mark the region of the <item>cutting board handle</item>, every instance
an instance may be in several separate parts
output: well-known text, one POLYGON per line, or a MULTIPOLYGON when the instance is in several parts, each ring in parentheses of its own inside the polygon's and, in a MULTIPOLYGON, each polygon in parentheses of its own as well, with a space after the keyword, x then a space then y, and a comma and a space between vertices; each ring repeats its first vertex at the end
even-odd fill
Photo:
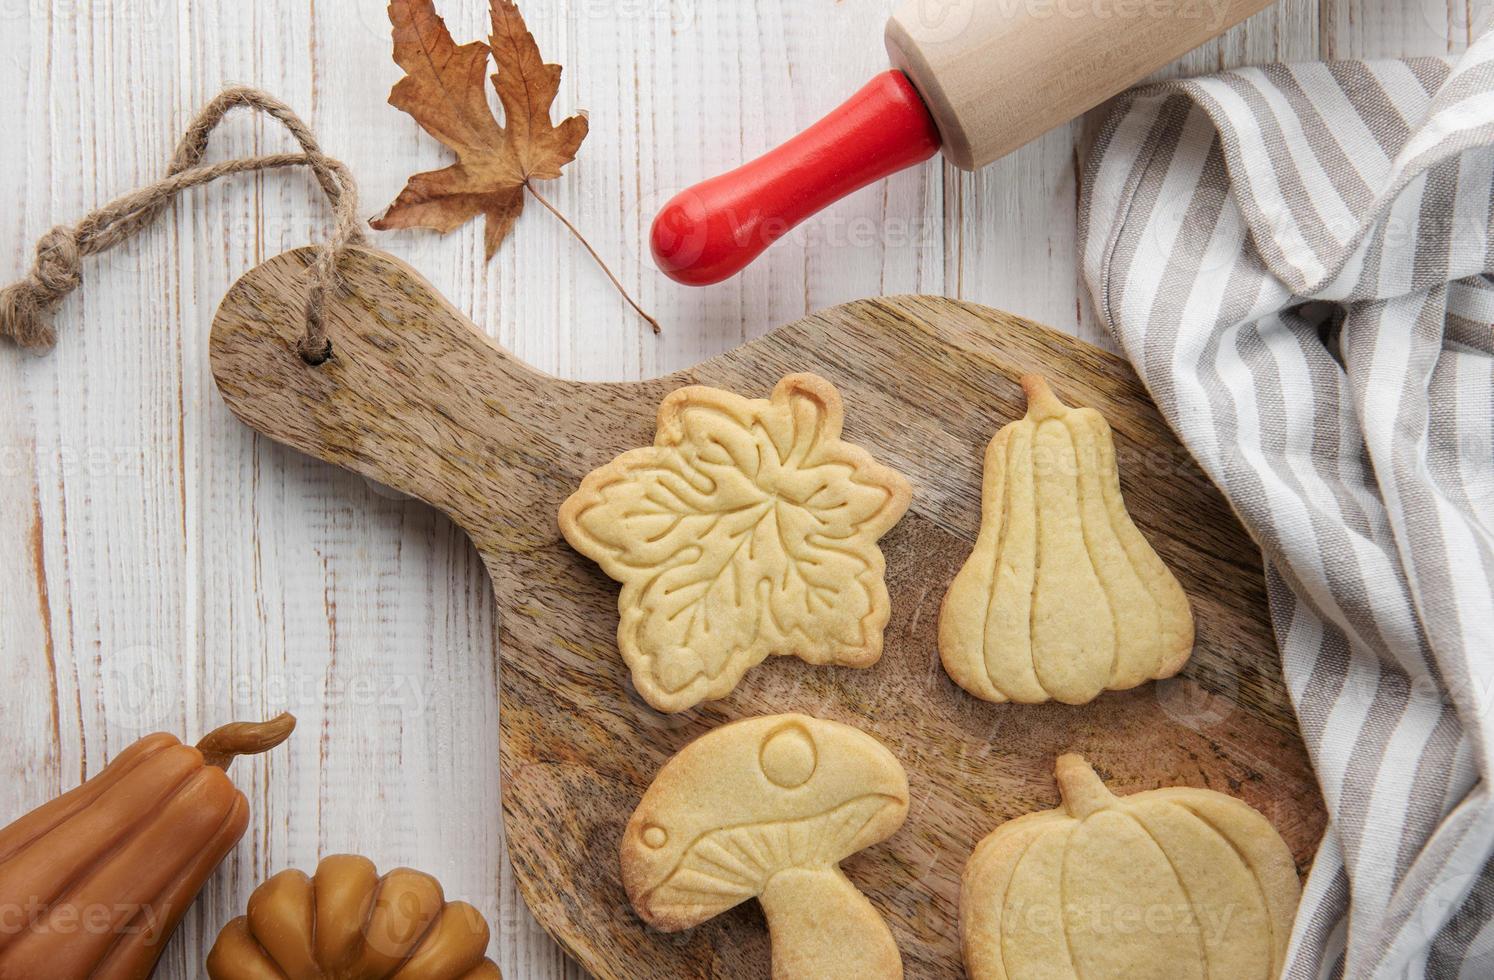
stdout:
POLYGON ((308 366, 294 351, 300 333, 313 251, 303 249, 281 254, 246 273, 228 292, 214 319, 210 343, 211 371, 232 412, 253 429, 304 453, 358 473, 442 509, 476 537, 492 539, 495 527, 513 527, 532 504, 534 475, 525 464, 545 437, 536 431, 534 414, 564 398, 569 384, 533 371, 487 338, 408 265, 390 255, 371 249, 351 249, 338 267, 343 287, 330 303, 325 317, 334 357, 320 366, 308 366))

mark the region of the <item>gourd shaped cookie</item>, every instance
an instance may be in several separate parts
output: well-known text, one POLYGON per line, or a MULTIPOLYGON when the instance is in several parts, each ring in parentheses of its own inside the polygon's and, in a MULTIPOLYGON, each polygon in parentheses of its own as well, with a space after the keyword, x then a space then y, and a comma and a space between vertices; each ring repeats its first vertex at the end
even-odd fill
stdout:
POLYGON ((897 980, 903 976, 900 953, 882 917, 837 866, 841 860, 892 835, 906 819, 909 799, 906 775, 899 761, 874 738, 850 726, 794 713, 748 719, 719 727, 687 745, 660 770, 625 829, 621 851, 622 879, 631 903, 645 922, 668 933, 692 927, 754 897, 759 898, 771 932, 773 980, 897 980))
POLYGON ((1270 980, 1280 973, 1301 889, 1290 850, 1268 821, 1246 803, 1214 791, 1179 787, 1115 797, 1081 757, 1067 754, 1056 761, 1062 804, 1059 809, 1026 815, 1002 825, 977 846, 964 871, 960 903, 961 936, 966 967, 971 980, 1223 980, 1270 980))
POLYGON ((1020 379, 1028 400, 1027 416, 1002 428, 989 444, 984 461, 982 520, 974 550, 952 583, 941 607, 938 644, 945 670, 966 691, 988 701, 1085 703, 1106 689, 1121 690, 1178 673, 1193 649, 1193 617, 1181 586, 1132 521, 1122 500, 1110 427, 1096 410, 1062 405, 1039 376, 1020 379))
POLYGON ((768 399, 751 400, 717 389, 693 385, 671 392, 659 407, 655 445, 627 452, 589 475, 560 509, 559 525, 568 542, 620 583, 618 644, 639 693, 655 708, 673 713, 728 694, 747 670, 771 654, 793 654, 810 663, 868 667, 879 659, 890 608, 878 540, 906 512, 912 493, 907 481, 860 448, 840 440, 843 412, 840 397, 832 384, 812 374, 783 377, 768 399))

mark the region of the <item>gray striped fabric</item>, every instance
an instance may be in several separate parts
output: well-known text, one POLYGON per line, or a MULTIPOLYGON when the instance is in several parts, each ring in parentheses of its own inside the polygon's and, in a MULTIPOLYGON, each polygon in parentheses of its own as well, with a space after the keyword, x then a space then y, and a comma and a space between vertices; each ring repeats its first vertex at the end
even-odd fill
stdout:
POLYGON ((1285 972, 1288 977, 1494 978, 1494 806, 1490 782, 1494 733, 1494 158, 1494 38, 1491 32, 1455 61, 1280 65, 1144 87, 1121 98, 1088 160, 1080 221, 1084 272, 1097 308, 1177 432, 1233 505, 1265 553, 1272 616, 1288 685, 1330 814, 1330 826, 1306 883, 1285 972))

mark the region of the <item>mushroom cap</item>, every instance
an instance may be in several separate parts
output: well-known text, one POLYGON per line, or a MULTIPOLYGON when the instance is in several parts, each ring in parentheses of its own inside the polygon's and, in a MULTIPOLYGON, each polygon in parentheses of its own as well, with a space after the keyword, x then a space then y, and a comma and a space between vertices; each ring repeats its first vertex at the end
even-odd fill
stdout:
POLYGON ((895 756, 872 737, 850 726, 795 713, 746 719, 720 727, 688 744, 661 769, 628 823, 621 848, 622 879, 633 906, 647 923, 668 932, 688 928, 760 894, 773 874, 788 868, 825 868, 897 831, 906 818, 909 797, 906 774, 895 756))

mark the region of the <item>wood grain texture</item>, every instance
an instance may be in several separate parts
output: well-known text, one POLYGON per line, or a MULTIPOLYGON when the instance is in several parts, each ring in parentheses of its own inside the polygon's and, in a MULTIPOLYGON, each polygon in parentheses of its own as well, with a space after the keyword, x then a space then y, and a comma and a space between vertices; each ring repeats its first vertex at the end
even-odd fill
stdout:
MULTIPOLYGON (((251 831, 189 913, 162 961, 159 980, 196 980, 210 940, 265 876, 342 849, 428 870, 494 922, 493 954, 511 979, 554 980, 581 976, 519 901, 498 820, 496 623, 486 570, 462 533, 432 509, 262 439, 233 418, 212 388, 205 328, 222 295, 244 269, 322 234, 328 222, 311 181, 283 174, 195 191, 135 243, 85 264, 85 287, 60 311, 61 347, 43 359, 0 351, 0 820, 25 811, 75 785, 145 731, 165 728, 194 738, 225 720, 295 710, 302 730, 275 754, 233 770, 252 801, 251 831), (441 799, 441 806, 406 807, 409 798, 441 799)), ((643 248, 651 210, 679 188, 757 154, 813 121, 886 64, 880 36, 893 0, 576 0, 525 4, 524 11, 547 57, 566 65, 559 110, 589 109, 593 132, 552 194, 666 325, 651 339, 564 230, 534 208, 493 263, 482 264, 479 222, 447 237, 416 233, 377 236, 526 362, 566 378, 635 380, 685 368, 823 306, 888 293, 941 293, 1013 311, 1108 346, 1083 294, 1074 254, 1078 154, 1101 109, 973 175, 934 162, 853 195, 787 237, 740 279, 699 291, 674 286, 654 271, 643 248)), ((395 79, 382 0, 201 0, 0 0, 0 109, 12 139, 0 148, 0 279, 22 273, 39 234, 126 190, 159 178, 181 126, 227 83, 259 84, 293 105, 361 181, 368 215, 393 198, 409 173, 450 162, 440 147, 384 100, 395 79)), ((1437 55, 1459 50, 1494 11, 1494 0, 1283 0, 1165 70, 1172 76, 1277 60, 1437 55)), ((238 118, 215 136, 214 159, 285 148, 279 132, 238 118)), ((482 35, 485 0, 437 0, 459 38, 482 35)))
POLYGON ((729 720, 794 710, 855 725, 890 746, 908 769, 913 808, 902 832, 848 862, 847 871, 891 921, 910 976, 959 978, 956 905, 961 870, 976 841, 1001 820, 1054 805, 1053 759, 1067 750, 1084 753, 1122 791, 1182 784, 1226 789, 1269 815, 1305 866, 1321 835, 1325 816, 1277 667, 1257 551, 1224 502, 1162 422, 1126 363, 1099 349, 992 309, 931 297, 893 297, 835 306, 683 372, 645 382, 604 384, 562 380, 536 372, 496 345, 403 262, 373 250, 355 251, 342 265, 345 290, 326 316, 335 359, 313 370, 295 356, 310 251, 273 258, 238 280, 215 317, 210 348, 214 378, 233 413, 270 438, 421 499, 446 513, 471 536, 491 575, 500 611, 500 758, 506 835, 521 893, 541 924, 597 976, 618 980, 755 976, 766 970, 765 930, 741 908, 682 936, 656 934, 634 919, 620 885, 617 856, 623 824, 660 766, 689 740, 729 720), (817 668, 783 657, 752 669, 727 698, 675 716, 656 713, 634 693, 616 646, 617 586, 562 540, 554 514, 587 473, 633 447, 651 444, 658 404, 668 391, 703 383, 756 398, 798 370, 833 382, 846 404, 845 437, 906 476, 915 488, 909 513, 882 541, 893 608, 883 659, 872 669, 817 668), (986 704, 957 689, 937 664, 937 606, 976 538, 984 446, 998 426, 1025 412, 1018 376, 1045 374, 1067 402, 1098 408, 1111 421, 1128 509, 1190 595, 1198 625, 1195 653, 1180 679, 1103 697, 1087 706, 986 704))

